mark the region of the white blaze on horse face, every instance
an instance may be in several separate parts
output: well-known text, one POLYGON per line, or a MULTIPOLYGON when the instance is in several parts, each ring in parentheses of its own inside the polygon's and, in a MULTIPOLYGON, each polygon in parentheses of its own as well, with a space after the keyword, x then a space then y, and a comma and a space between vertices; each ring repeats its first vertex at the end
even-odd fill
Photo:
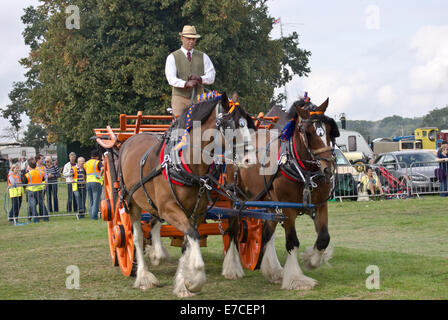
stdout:
POLYGON ((247 120, 241 117, 238 122, 239 127, 236 131, 236 153, 237 151, 236 157, 237 161, 241 159, 238 164, 246 168, 247 166, 255 165, 257 160, 256 157, 256 148, 253 137, 253 129, 252 131, 248 128, 247 124, 247 120))
POLYGON ((327 142, 326 133, 326 129, 324 125, 323 126, 321 122, 315 122, 313 125, 315 129, 316 133, 321 139, 326 147, 327 146, 328 146, 327 142))

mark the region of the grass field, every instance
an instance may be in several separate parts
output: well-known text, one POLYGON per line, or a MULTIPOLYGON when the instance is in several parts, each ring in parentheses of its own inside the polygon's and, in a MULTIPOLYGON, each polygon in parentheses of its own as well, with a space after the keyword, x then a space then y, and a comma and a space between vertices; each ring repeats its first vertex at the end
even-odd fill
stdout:
MULTIPOLYGON (((319 281, 319 285, 314 290, 301 292, 281 290, 279 285, 270 284, 259 271, 245 271, 246 277, 237 281, 226 280, 220 275, 223 257, 221 236, 208 237, 208 247, 201 249, 206 266, 207 282, 201 293, 191 299, 230 299, 253 300, 264 299, 283 300, 306 299, 448 299, 448 247, 446 243, 448 224, 448 199, 435 196, 428 196, 420 199, 356 202, 331 202, 329 212, 329 228, 334 254, 331 264, 305 274, 319 281), (378 266, 380 273, 380 290, 368 290, 365 285, 368 275, 365 269, 370 265, 378 266)), ((17 226, 9 226, 3 208, 3 195, 0 204, 0 299, 177 299, 172 293, 174 276, 180 254, 180 248, 169 247, 169 239, 163 239, 170 255, 167 264, 149 269, 160 279, 162 287, 143 291, 131 287, 135 278, 125 278, 117 267, 113 267, 109 257, 106 223, 102 221, 93 221, 87 218, 79 221, 72 217, 56 217, 47 222, 17 226), (66 288, 66 267, 76 265, 80 271, 80 290, 70 290, 66 288)), ((297 220, 298 233, 301 244, 300 251, 313 244, 316 236, 311 218, 302 217, 297 220)), ((278 228, 276 235, 277 252, 281 263, 285 262, 284 233, 282 228, 278 228)), ((4 195, 5 185, 0 183, 0 194, 4 195)))

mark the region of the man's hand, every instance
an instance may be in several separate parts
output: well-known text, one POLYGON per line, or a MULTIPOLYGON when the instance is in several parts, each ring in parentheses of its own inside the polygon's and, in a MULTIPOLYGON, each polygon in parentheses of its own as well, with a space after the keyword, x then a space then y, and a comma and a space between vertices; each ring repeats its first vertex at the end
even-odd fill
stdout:
POLYGON ((188 80, 195 80, 199 82, 201 85, 202 83, 202 78, 200 76, 193 74, 189 76, 188 80))
POLYGON ((197 87, 199 83, 197 80, 189 80, 185 83, 185 87, 183 88, 190 88, 197 87))

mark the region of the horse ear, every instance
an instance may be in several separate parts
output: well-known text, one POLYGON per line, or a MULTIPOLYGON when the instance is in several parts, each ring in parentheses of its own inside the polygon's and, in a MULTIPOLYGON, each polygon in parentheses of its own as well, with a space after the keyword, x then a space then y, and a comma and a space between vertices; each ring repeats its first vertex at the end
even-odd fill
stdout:
POLYGON ((328 106, 329 102, 329 98, 327 98, 318 108, 318 110, 323 112, 324 114, 328 106))
POLYGON ((226 93, 222 93, 221 102, 221 104, 225 111, 228 112, 230 108, 229 105, 229 101, 227 96, 226 93))

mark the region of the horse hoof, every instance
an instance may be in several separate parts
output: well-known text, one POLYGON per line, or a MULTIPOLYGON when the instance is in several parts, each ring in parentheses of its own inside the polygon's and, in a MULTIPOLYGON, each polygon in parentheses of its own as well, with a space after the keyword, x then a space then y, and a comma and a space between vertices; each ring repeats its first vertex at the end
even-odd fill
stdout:
POLYGON ((319 267, 324 263, 328 265, 329 265, 328 261, 332 258, 333 253, 333 249, 332 247, 328 247, 327 249, 319 251, 312 247, 309 247, 300 255, 301 259, 301 261, 306 271, 307 270, 311 270, 315 269, 319 267))
POLYGON ((274 284, 281 284, 283 280, 283 278, 281 277, 275 277, 277 278, 272 277, 268 279, 270 280, 269 281, 274 284))
POLYGON ((197 279, 195 281, 189 280, 185 280, 185 286, 187 290, 194 293, 199 292, 200 292, 205 282, 205 278, 204 280, 200 279, 201 280, 197 279))
POLYGON ((241 265, 237 265, 236 267, 231 269, 226 267, 223 268, 222 275, 225 279, 232 280, 236 280, 244 277, 244 275, 245 275, 241 265))
POLYGON ((146 290, 152 288, 161 286, 158 280, 153 274, 148 271, 146 271, 140 274, 137 274, 137 278, 134 284, 134 288, 139 288, 142 290, 146 290))
POLYGON ((301 291, 312 290, 318 283, 317 281, 311 278, 304 276, 297 279, 292 280, 287 284, 283 285, 282 289, 291 290, 296 290, 301 291))
POLYGON ((147 256, 153 266, 158 266, 163 263, 168 259, 168 254, 167 250, 163 247, 160 248, 162 249, 156 250, 157 249, 153 246, 149 246, 148 244, 145 248, 145 256, 147 256))
POLYGON ((275 271, 264 269, 262 267, 262 272, 265 277, 267 278, 270 283, 279 284, 281 284, 283 280, 283 269, 279 269, 275 271))
POLYGON ((189 292, 194 293, 199 292, 201 289, 201 287, 197 286, 196 287, 192 285, 189 281, 186 281, 185 284, 185 286, 189 292))
POLYGON ((224 278, 228 280, 237 280, 243 278, 244 275, 234 274, 223 274, 224 278))
POLYGON ((181 290, 175 293, 177 297, 182 298, 188 298, 192 297, 196 295, 196 293, 194 293, 186 289, 182 290, 181 290))

